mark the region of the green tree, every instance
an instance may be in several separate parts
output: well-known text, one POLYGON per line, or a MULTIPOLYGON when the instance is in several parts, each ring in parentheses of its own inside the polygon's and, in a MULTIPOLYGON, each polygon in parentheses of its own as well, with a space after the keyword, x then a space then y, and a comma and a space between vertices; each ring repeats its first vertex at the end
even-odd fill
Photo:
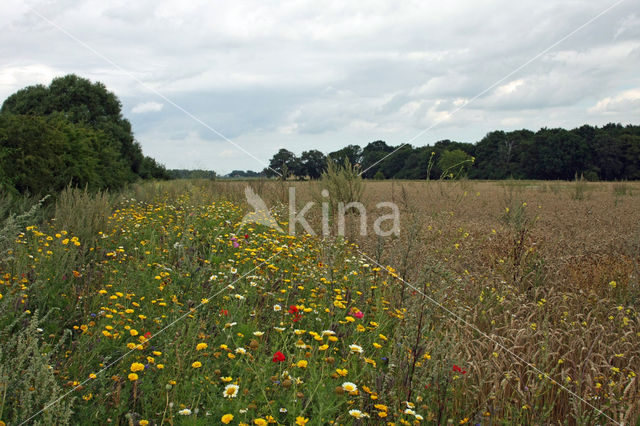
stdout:
POLYGON ((128 172, 128 167, 118 150, 118 142, 107 135, 88 126, 69 122, 62 114, 58 113, 46 116, 6 114, 0 114, 0 145, 2 152, 0 156, 0 167, 4 176, 4 184, 19 192, 37 194, 59 191, 69 184, 96 189, 122 187, 128 172))
POLYGON ((354 166, 361 163, 362 159, 362 150, 360 146, 356 145, 349 145, 339 150, 330 153, 326 156, 333 161, 337 166, 342 167, 345 163, 345 159, 350 165, 354 166))
POLYGON ((5 100, 0 110, 0 114, 34 115, 43 116, 60 113, 71 123, 88 126, 105 135, 113 141, 117 141, 117 147, 129 169, 125 177, 128 181, 132 181, 144 174, 167 177, 166 171, 156 163, 149 161, 143 166, 145 159, 140 146, 134 138, 130 122, 122 116, 121 104, 115 94, 107 90, 103 83, 98 82, 93 83, 87 79, 72 74, 63 77, 55 78, 48 87, 41 85, 30 86, 20 90, 5 100), (148 169, 155 166, 153 171, 148 169))
POLYGON ((473 157, 460 149, 456 149, 451 151, 447 150, 443 151, 438 160, 438 166, 442 173, 441 177, 457 178, 463 176, 473 162, 473 157))
POLYGON ((287 179, 290 175, 299 175, 300 169, 300 159, 292 152, 283 148, 278 151, 270 160, 269 167, 264 170, 264 173, 269 177, 279 176, 283 179, 287 179))
POLYGON ((327 158, 323 153, 317 150, 311 150, 302 152, 300 159, 300 176, 307 176, 312 179, 319 179, 327 168, 327 158))
POLYGON ((362 163, 363 177, 368 178, 374 177, 380 169, 381 161, 396 148, 389 146, 385 141, 379 140, 378 141, 370 142, 362 151, 362 163))

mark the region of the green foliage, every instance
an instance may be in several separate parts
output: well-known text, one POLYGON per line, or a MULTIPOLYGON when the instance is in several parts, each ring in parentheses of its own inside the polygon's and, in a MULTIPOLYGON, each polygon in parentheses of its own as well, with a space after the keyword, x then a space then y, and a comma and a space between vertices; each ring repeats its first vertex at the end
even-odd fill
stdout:
POLYGON ((333 161, 337 165, 341 166, 347 162, 352 165, 360 164, 362 160, 362 150, 360 146, 351 144, 337 151, 329 153, 327 157, 333 161))
POLYGON ((0 270, 2 262, 10 259, 9 254, 11 254, 11 248, 14 244, 16 237, 27 224, 39 222, 41 218, 37 218, 38 213, 48 196, 38 201, 34 202, 29 198, 25 197, 15 197, 11 195, 0 195, 0 270), (20 211, 17 214, 15 210, 20 211))
POLYGON ((342 165, 338 165, 331 161, 328 162, 327 170, 323 173, 319 183, 319 187, 324 190, 325 188, 329 193, 329 201, 331 205, 331 211, 334 212, 338 211, 337 206, 340 202, 347 204, 351 202, 361 202, 364 189, 364 185, 363 180, 359 173, 359 168, 352 166, 346 159, 342 165))
MULTIPOLYGON (((40 327, 42 322, 38 317, 37 310, 30 318, 26 313, 9 324, 0 329, 0 393, 0 419, 9 424, 18 424, 28 420, 30 416, 44 410, 31 424, 38 425, 60 425, 69 424, 72 413, 71 408, 74 398, 70 397, 59 400, 63 393, 54 376, 52 358, 59 350, 61 345, 71 334, 66 331, 56 345, 47 344, 43 337, 43 331, 40 327), (51 409, 44 409, 54 404, 51 409)), ((0 306, 10 302, 0 299, 0 306)))
POLYGON ((316 179, 320 178, 322 174, 326 171, 327 167, 327 159, 323 153, 317 150, 311 150, 303 152, 300 159, 301 161, 300 175, 309 177, 311 179, 316 179))
MULTIPOLYGON (((171 179, 210 179, 215 180, 217 176, 216 172, 211 170, 199 170, 173 169, 167 171, 171 179)), ((242 177, 234 175, 240 173, 244 174, 244 172, 235 170, 237 171, 230 173, 231 176, 236 177, 242 177)))
POLYGON ((473 163, 475 159, 460 149, 456 149, 451 151, 446 150, 441 154, 437 164, 442 172, 441 177, 446 178, 456 179, 465 175, 465 172, 473 163))
POLYGON ((5 183, 9 190, 13 190, 23 193, 39 194, 59 191, 69 184, 88 187, 93 190, 107 187, 118 188, 124 184, 128 172, 127 167, 117 150, 117 142, 107 135, 84 125, 70 123, 62 114, 56 113, 46 116, 0 114, 0 142, 4 149, 4 155, 0 157, 0 164, 4 174, 10 177, 5 183))
POLYGON ((265 168, 264 172, 266 176, 271 177, 279 176, 281 179, 286 180, 291 175, 295 175, 300 168, 300 159, 291 151, 285 149, 281 149, 271 158, 268 168, 265 168))
POLYGON ((585 199, 587 188, 587 182, 582 175, 578 176, 577 173, 574 178, 573 189, 571 194, 571 198, 575 200, 581 200, 585 199))
POLYGON ((86 247, 92 246, 95 241, 99 237, 99 233, 106 231, 107 220, 112 211, 113 202, 108 193, 100 191, 94 192, 90 192, 85 188, 84 190, 74 187, 68 186, 58 196, 55 206, 54 222, 55 226, 58 230, 70 232, 72 235, 77 236, 86 247))
POLYGON ((129 121, 122 116, 120 100, 101 83, 94 83, 73 74, 53 80, 48 87, 40 85, 26 87, 7 98, 0 109, 0 164, 3 170, 0 174, 0 185, 11 190, 35 193, 58 191, 69 183, 93 189, 109 188, 116 189, 139 178, 168 178, 166 170, 155 161, 143 155, 139 144, 135 142, 129 121))

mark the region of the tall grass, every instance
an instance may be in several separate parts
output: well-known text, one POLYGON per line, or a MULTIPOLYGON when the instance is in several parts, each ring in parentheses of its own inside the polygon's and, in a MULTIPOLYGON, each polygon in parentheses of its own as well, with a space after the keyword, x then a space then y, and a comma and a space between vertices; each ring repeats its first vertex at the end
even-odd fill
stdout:
POLYGON ((55 227, 59 230, 64 230, 79 238, 82 243, 90 248, 98 237, 99 239, 99 233, 105 231, 107 220, 112 211, 114 203, 114 197, 105 191, 91 192, 86 189, 68 186, 59 195, 55 204, 54 221, 55 227))

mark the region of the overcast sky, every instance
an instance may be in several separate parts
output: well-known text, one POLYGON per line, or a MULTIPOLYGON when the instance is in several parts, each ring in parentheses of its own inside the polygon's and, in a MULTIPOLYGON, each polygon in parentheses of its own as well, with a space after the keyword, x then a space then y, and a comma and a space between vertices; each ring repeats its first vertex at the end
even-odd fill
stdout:
POLYGON ((312 148, 328 153, 349 144, 364 145, 379 138, 395 146, 408 141, 419 146, 446 139, 475 143, 491 130, 550 127, 572 128, 586 123, 599 126, 608 122, 640 124, 640 0, 625 0, 547 51, 539 55, 616 2, 596 0, 548 1, 535 0, 441 1, 304 1, 108 0, 0 0, 0 101, 24 86, 39 83, 48 84, 54 77, 72 73, 103 83, 118 96, 144 152, 171 168, 203 168, 225 173, 235 169, 261 170, 278 148, 284 147, 298 154, 312 148), (246 154, 220 135, 253 154, 246 154))

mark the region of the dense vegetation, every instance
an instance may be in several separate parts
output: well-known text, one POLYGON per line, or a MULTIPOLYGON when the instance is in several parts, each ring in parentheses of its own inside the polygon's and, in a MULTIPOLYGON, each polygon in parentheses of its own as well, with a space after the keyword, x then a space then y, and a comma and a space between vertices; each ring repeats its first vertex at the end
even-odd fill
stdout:
POLYGON ((326 159, 330 158, 340 164, 346 159, 352 164, 359 164, 365 178, 394 179, 424 179, 428 176, 432 179, 463 174, 473 179, 520 179, 569 180, 582 175, 589 180, 640 180, 640 126, 609 124, 601 128, 587 125, 571 130, 543 128, 536 132, 525 130, 491 132, 475 144, 442 140, 431 146, 415 147, 408 145, 394 147, 383 141, 372 142, 363 148, 357 145, 351 145, 325 155, 317 150, 306 151, 299 157, 284 148, 273 156, 265 173, 270 176, 279 174, 318 178, 326 168, 326 159))
POLYGON ((91 82, 75 75, 68 75, 53 80, 49 86, 35 85, 20 90, 5 100, 0 110, 0 187, 11 192, 38 193, 55 192, 70 184, 94 189, 117 188, 141 178, 169 178, 165 169, 154 160, 143 155, 140 145, 135 141, 130 122, 122 116, 121 104, 115 94, 107 90, 103 84, 91 82))
POLYGON ((171 179, 215 179, 217 175, 216 175, 215 171, 198 169, 191 170, 187 169, 171 169, 167 171, 171 179))

